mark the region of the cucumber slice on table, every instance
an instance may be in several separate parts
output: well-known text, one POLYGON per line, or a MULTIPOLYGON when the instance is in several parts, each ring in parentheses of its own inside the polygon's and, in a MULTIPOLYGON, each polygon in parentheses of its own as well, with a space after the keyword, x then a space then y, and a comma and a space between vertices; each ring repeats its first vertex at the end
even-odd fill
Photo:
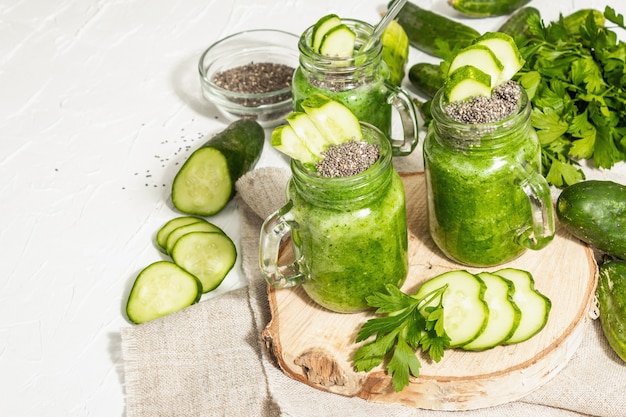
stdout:
POLYGON ((322 39, 319 49, 319 53, 324 56, 345 58, 353 56, 356 40, 356 34, 346 24, 339 24, 329 29, 322 39))
POLYGON ((312 49, 319 54, 320 50, 320 46, 324 37, 329 30, 337 25, 341 24, 341 19, 337 15, 333 14, 329 14, 319 19, 314 25, 312 29, 312 49))
POLYGON ((216 214, 224 208, 234 195, 236 181, 244 174, 253 168, 260 157, 264 145, 265 131, 256 121, 248 119, 239 119, 228 126, 224 131, 220 132, 191 154, 175 176, 172 186, 172 201, 175 207, 181 212, 194 215, 208 216, 216 214))
POLYGON ((490 75, 492 89, 502 78, 502 74, 504 70, 504 66, 491 49, 484 45, 475 44, 467 47, 460 51, 453 59, 449 67, 448 74, 452 74, 459 68, 466 66, 472 66, 480 70, 485 73, 490 75))
POLYGON ((165 247, 167 253, 171 255, 173 249, 179 239, 183 236, 189 233, 194 232, 214 232, 223 233, 222 229, 215 225, 207 221, 203 221, 181 226, 171 231, 167 237, 165 247))
POLYGON ((126 308, 127 316, 133 323, 140 324, 183 309, 199 301, 202 293, 202 287, 200 282, 196 277, 172 262, 164 261, 158 261, 144 268, 138 275, 130 292, 126 308))
POLYGON ((309 164, 317 162, 319 159, 319 155, 314 155, 307 146, 302 138, 296 134, 293 128, 289 125, 280 125, 273 130, 271 136, 271 144, 274 148, 292 158, 298 160, 304 164, 309 164))
MULTIPOLYGON (((485 283, 474 275, 464 270, 456 270, 441 274, 424 282, 419 288, 414 297, 419 299, 440 288, 447 285, 442 298, 444 313, 444 330, 450 338, 450 348, 460 347, 469 343, 479 337, 486 327, 488 322, 489 314, 488 306, 484 299, 486 288, 485 283)), ((421 310, 430 305, 435 305, 435 301, 419 306, 421 310)))
POLYGON ((482 45, 488 47, 498 59, 503 66, 500 78, 496 82, 496 86, 511 79, 524 65, 524 60, 513 38, 505 33, 497 32, 488 32, 475 40, 475 45, 482 45))
POLYGON ((167 253, 166 245, 169 234, 175 229, 179 227, 195 223, 202 222, 206 222, 206 220, 202 218, 193 216, 183 216, 172 219, 163 225, 158 231, 156 235, 156 242, 159 249, 163 252, 167 253))
POLYGON ((491 97, 491 78, 488 74, 473 66, 468 65, 456 69, 446 80, 444 84, 444 97, 447 102, 453 102, 465 100, 471 97, 480 96, 491 97))
POLYGON ((361 127, 358 119, 352 111, 340 102, 320 94, 314 94, 302 101, 301 105, 304 111, 311 119, 316 126, 330 144, 340 144, 351 140, 360 141, 363 139, 361 127))
POLYGON ((521 310, 513 301, 512 296, 515 290, 514 284, 510 281, 498 275, 486 272, 482 272, 476 275, 486 284, 486 289, 484 297, 489 309, 489 318, 485 330, 474 340, 462 346, 463 350, 484 350, 489 349, 501 344, 507 340, 513 335, 519 324, 521 317, 521 310))
POLYGON ((217 232, 192 232, 184 235, 179 238, 171 251, 171 255, 174 262, 189 273, 197 277, 202 285, 202 292, 206 293, 216 288, 224 279, 235 263, 237 255, 236 248, 232 241, 227 235, 217 232))
POLYGON ((521 316, 519 325, 514 334, 504 344, 511 344, 518 343, 527 340, 539 332, 546 325, 551 307, 551 301, 544 295, 535 289, 533 277, 529 272, 512 268, 506 268, 493 272, 511 281, 512 281, 515 287, 515 291, 513 294, 513 300, 521 310, 521 316))

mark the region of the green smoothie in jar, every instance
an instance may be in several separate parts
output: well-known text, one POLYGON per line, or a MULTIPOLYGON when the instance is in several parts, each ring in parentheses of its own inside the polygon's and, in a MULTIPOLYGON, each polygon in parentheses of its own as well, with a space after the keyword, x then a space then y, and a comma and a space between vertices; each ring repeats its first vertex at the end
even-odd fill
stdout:
MULTIPOLYGON (((407 236, 404 188, 396 170, 391 170, 385 177, 358 188, 359 197, 351 198, 347 189, 357 182, 342 178, 332 179, 337 183, 344 183, 337 187, 326 187, 323 196, 311 194, 309 184, 300 183, 295 179, 291 181, 288 193, 294 204, 294 217, 307 220, 291 232, 293 239, 299 243, 298 256, 307 259, 305 275, 310 277, 304 281, 303 286, 308 295, 319 304, 334 311, 348 312, 367 308, 365 298, 376 291, 383 291, 386 284, 401 286, 408 273, 407 250, 407 236)), ((372 172, 364 176, 379 175, 372 172)))
MULTIPOLYGON (((433 100, 432 107, 433 121, 424 143, 425 170, 427 187, 429 228, 432 238, 446 256, 460 263, 473 266, 493 266, 515 259, 528 248, 541 249, 554 237, 554 218, 549 187, 541 174, 541 149, 536 133, 530 124, 530 105, 525 92, 520 88, 513 113, 500 120, 492 121, 488 120, 469 123, 455 119, 449 114, 450 110, 443 101, 442 91, 438 93, 433 100)), ((486 108, 484 116, 492 109, 486 108)))
POLYGON ((409 94, 401 88, 390 83, 390 71, 382 56, 382 44, 378 38, 370 48, 364 51, 360 49, 371 36, 374 27, 367 23, 353 19, 341 19, 341 23, 355 33, 354 52, 352 56, 339 57, 323 55, 313 48, 313 25, 303 32, 298 43, 300 64, 294 73, 292 84, 292 98, 295 111, 302 111, 301 102, 313 94, 322 94, 344 104, 356 115, 358 120, 371 124, 381 130, 394 144, 393 155, 409 155, 418 143, 417 112, 413 101, 409 94), (402 136, 398 138, 392 136, 392 121, 394 112, 397 113, 402 124, 402 136))

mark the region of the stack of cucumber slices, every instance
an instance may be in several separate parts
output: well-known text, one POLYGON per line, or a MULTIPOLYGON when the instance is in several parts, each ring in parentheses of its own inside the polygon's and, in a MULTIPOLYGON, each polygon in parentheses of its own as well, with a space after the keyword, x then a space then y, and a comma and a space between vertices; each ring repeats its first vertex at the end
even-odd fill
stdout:
POLYGON ((450 63, 444 87, 444 99, 448 102, 462 101, 477 96, 483 96, 490 97, 494 88, 508 81, 523 67, 524 61, 512 37, 502 32, 488 32, 478 38, 470 45, 459 51, 450 63))
POLYGON ((156 244, 160 250, 171 257, 172 261, 163 260, 152 263, 141 271, 136 278, 128 298, 126 310, 129 319, 136 324, 147 322, 185 308, 199 301, 202 295, 217 288, 235 264, 237 255, 236 248, 232 240, 217 226, 200 217, 192 216, 181 216, 170 220, 159 229, 156 236, 156 244))
POLYGON ((474 351, 481 351, 501 345, 515 344, 527 340, 539 332, 546 325, 552 302, 544 295, 535 289, 533 277, 528 271, 512 268, 504 268, 492 273, 484 272, 473 274, 464 270, 456 270, 444 273, 424 282, 413 296, 418 299, 439 288, 447 286, 442 299, 444 314, 444 330, 450 338, 450 347, 474 351))
POLYGON ((303 100, 301 104, 303 111, 295 111, 289 114, 286 118, 287 123, 279 126, 274 129, 271 136, 271 143, 274 148, 309 167, 320 161, 323 157, 323 153, 329 146, 336 145, 351 141, 361 141, 363 137, 360 123, 353 112, 340 102, 321 94, 314 94, 303 100))

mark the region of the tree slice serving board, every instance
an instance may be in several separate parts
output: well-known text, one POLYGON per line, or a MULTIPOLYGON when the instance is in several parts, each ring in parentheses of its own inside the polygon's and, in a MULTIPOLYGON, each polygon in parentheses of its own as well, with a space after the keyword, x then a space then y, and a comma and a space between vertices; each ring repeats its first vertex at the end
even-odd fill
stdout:
MULTIPOLYGON (((409 234, 409 274, 402 291, 414 293, 422 281, 449 270, 465 269, 471 272, 494 271, 505 266, 527 270, 533 274, 537 289, 552 299, 552 307, 548 322, 542 331, 529 340, 516 345, 502 346, 479 352, 447 350, 439 363, 430 362, 426 356, 418 352, 422 366, 419 378, 412 378, 409 386, 400 392, 394 392, 389 375, 380 367, 368 372, 356 372, 353 368, 351 358, 358 346, 354 341, 362 323, 375 316, 370 312, 350 314, 334 313, 315 304, 300 287, 281 289, 267 288, 272 318, 262 333, 269 355, 278 367, 288 376, 318 389, 350 397, 359 397, 374 402, 393 403, 432 410, 467 410, 493 406, 516 400, 541 386, 562 369, 578 347, 592 307, 597 277, 597 266, 591 249, 559 228, 554 240, 542 251, 528 251, 514 261, 492 268, 470 268, 450 261, 438 250, 428 233, 424 174, 420 173, 402 174, 407 198, 407 214, 409 234)), ((281 256, 285 262, 292 256, 290 243, 284 249, 281 256)))

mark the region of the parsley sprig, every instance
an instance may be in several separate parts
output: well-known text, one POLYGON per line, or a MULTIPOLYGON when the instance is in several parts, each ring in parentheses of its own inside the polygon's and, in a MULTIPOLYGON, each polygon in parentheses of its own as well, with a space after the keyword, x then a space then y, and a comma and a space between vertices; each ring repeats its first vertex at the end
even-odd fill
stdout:
MULTIPOLYGON (((574 33, 565 25, 562 18, 547 25, 537 17, 529 20, 529 35, 517 39, 519 48, 526 61, 523 69, 515 77, 528 91, 533 106, 532 123, 538 133, 542 147, 542 161, 546 178, 549 183, 559 187, 570 185, 585 179, 577 161, 590 158, 598 168, 611 168, 615 163, 626 160, 626 51, 626 45, 608 25, 600 26, 590 13, 582 26, 574 33)), ((623 16, 607 5, 604 12, 605 20, 622 29, 626 29, 623 16)))
POLYGON ((387 359, 386 366, 387 371, 392 377, 392 381, 395 391, 400 391, 409 384, 410 376, 418 377, 422 365, 416 355, 417 348, 427 352, 432 360, 439 362, 443 356, 444 350, 450 346, 450 339, 445 332, 444 327, 442 298, 447 286, 442 287, 419 299, 409 296, 393 285, 386 285, 386 293, 377 292, 367 298, 368 305, 377 308, 376 313, 384 316, 371 319, 364 323, 357 335, 356 343, 364 341, 375 335, 374 339, 361 346, 355 353, 353 357, 355 369, 359 371, 369 371, 387 359))

